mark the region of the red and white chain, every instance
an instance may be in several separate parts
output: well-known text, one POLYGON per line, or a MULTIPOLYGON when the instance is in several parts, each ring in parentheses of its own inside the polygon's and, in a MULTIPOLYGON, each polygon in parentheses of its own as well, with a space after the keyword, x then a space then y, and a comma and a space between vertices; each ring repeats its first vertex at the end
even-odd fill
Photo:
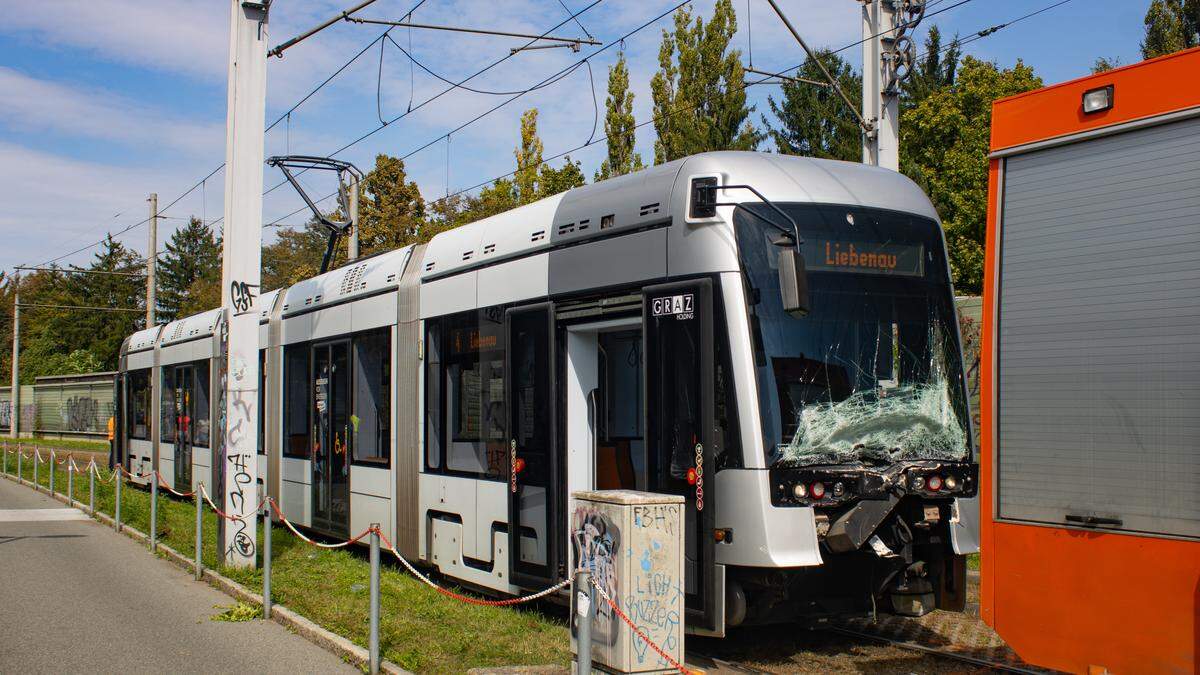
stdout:
POLYGON ((693 675, 690 671, 669 655, 658 645, 651 640, 619 607, 596 580, 595 578, 589 575, 588 579, 601 597, 621 620, 627 624, 632 631, 661 657, 669 665, 685 675, 693 675))

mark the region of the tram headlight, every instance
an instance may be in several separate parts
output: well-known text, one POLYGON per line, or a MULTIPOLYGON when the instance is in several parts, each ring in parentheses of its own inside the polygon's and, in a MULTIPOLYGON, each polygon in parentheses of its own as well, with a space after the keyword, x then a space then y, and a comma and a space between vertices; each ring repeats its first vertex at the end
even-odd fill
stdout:
POLYGON ((793 486, 792 492, 796 499, 806 499, 808 492, 807 487, 802 483, 798 483, 793 486))
POLYGON ((921 490, 925 485, 925 479, 921 476, 914 476, 911 480, 911 486, 913 490, 921 490))
POLYGON ((943 481, 941 477, 937 475, 929 476, 928 483, 928 489, 932 491, 937 491, 941 489, 943 484, 943 481))
POLYGON ((834 497, 841 497, 845 492, 845 485, 841 482, 836 482, 832 489, 832 493, 834 497))
POLYGON ((819 481, 812 484, 810 491, 812 498, 818 500, 824 497, 826 490, 824 483, 819 481))
POLYGON ((944 484, 945 488, 949 491, 955 491, 958 487, 958 480, 954 475, 948 475, 944 480, 944 484))

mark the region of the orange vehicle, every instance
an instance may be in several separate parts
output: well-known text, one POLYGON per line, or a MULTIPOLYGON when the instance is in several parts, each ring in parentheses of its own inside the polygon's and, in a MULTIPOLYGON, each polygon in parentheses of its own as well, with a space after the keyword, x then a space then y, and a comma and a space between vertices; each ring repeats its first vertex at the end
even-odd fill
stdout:
POLYGON ((1036 665, 1074 672, 1198 672, 1200 585, 1200 48, 1196 48, 997 101, 993 107, 987 229, 981 401, 982 618, 1026 660, 1036 665))

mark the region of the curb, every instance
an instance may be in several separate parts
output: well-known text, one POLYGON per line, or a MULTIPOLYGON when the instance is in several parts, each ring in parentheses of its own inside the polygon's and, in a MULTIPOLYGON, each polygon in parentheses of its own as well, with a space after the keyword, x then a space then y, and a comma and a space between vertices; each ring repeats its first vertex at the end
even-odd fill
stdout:
MULTIPOLYGON (((281 604, 273 603, 271 619, 312 643, 338 656, 352 665, 364 670, 369 667, 369 654, 367 649, 357 645, 348 639, 325 629, 305 617, 281 604)), ((237 600, 262 606, 263 598, 240 584, 206 567, 203 571, 203 580, 218 590, 237 600)), ((7 474, 0 474, 10 480, 78 509, 103 525, 112 527, 116 524, 113 518, 100 512, 91 512, 86 504, 73 499, 69 500, 65 494, 50 493, 23 480, 7 474)), ((161 542, 157 546, 167 560, 182 568, 194 571, 194 561, 161 542)), ((387 660, 381 660, 379 671, 391 675, 413 675, 412 673, 387 660)), ((149 542, 149 536, 126 524, 122 524, 121 534, 145 544, 149 542)))

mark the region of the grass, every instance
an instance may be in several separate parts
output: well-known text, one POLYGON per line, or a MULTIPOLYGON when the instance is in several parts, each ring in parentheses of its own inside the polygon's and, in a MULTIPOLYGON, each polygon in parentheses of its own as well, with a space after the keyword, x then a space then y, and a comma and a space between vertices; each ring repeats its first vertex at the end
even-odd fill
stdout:
POLYGON ((14 448, 18 440, 24 448, 35 446, 42 448, 52 448, 58 450, 72 450, 99 453, 109 453, 109 443, 105 440, 96 440, 64 439, 41 437, 23 437, 19 439, 12 439, 4 441, 14 448))
POLYGON ((980 571, 980 554, 976 553, 968 555, 967 563, 968 569, 975 571, 980 571))
MULTIPOLYGON (((461 672, 469 668, 544 664, 569 665, 569 639, 562 611, 548 606, 502 608, 471 605, 440 595, 387 560, 392 557, 385 550, 381 581, 380 643, 383 657, 409 670, 422 673, 461 672)), ((281 526, 272 528, 272 598, 327 629, 366 647, 368 638, 369 567, 365 550, 326 550, 307 545, 281 526)), ((158 539, 189 558, 194 554, 195 503, 160 495, 158 506, 158 539)), ((203 517, 203 561, 209 567, 255 591, 261 592, 261 568, 227 568, 219 563, 216 541, 217 518, 207 507, 203 517)), ((125 484, 121 496, 122 521, 141 531, 149 532, 150 492, 125 484)), ((112 516, 115 504, 115 485, 96 480, 96 510, 112 516)), ((88 504, 88 476, 75 476, 74 498, 88 504)), ((67 475, 63 467, 56 467, 55 491, 66 493, 67 475)), ((33 481, 33 460, 23 460, 22 473, 26 480, 33 481)), ((48 488, 49 472, 44 462, 39 469, 38 484, 48 488)), ((17 468, 15 451, 9 450, 7 469, 15 476, 17 468)), ((232 618, 248 611, 235 606, 227 608, 232 618)))

